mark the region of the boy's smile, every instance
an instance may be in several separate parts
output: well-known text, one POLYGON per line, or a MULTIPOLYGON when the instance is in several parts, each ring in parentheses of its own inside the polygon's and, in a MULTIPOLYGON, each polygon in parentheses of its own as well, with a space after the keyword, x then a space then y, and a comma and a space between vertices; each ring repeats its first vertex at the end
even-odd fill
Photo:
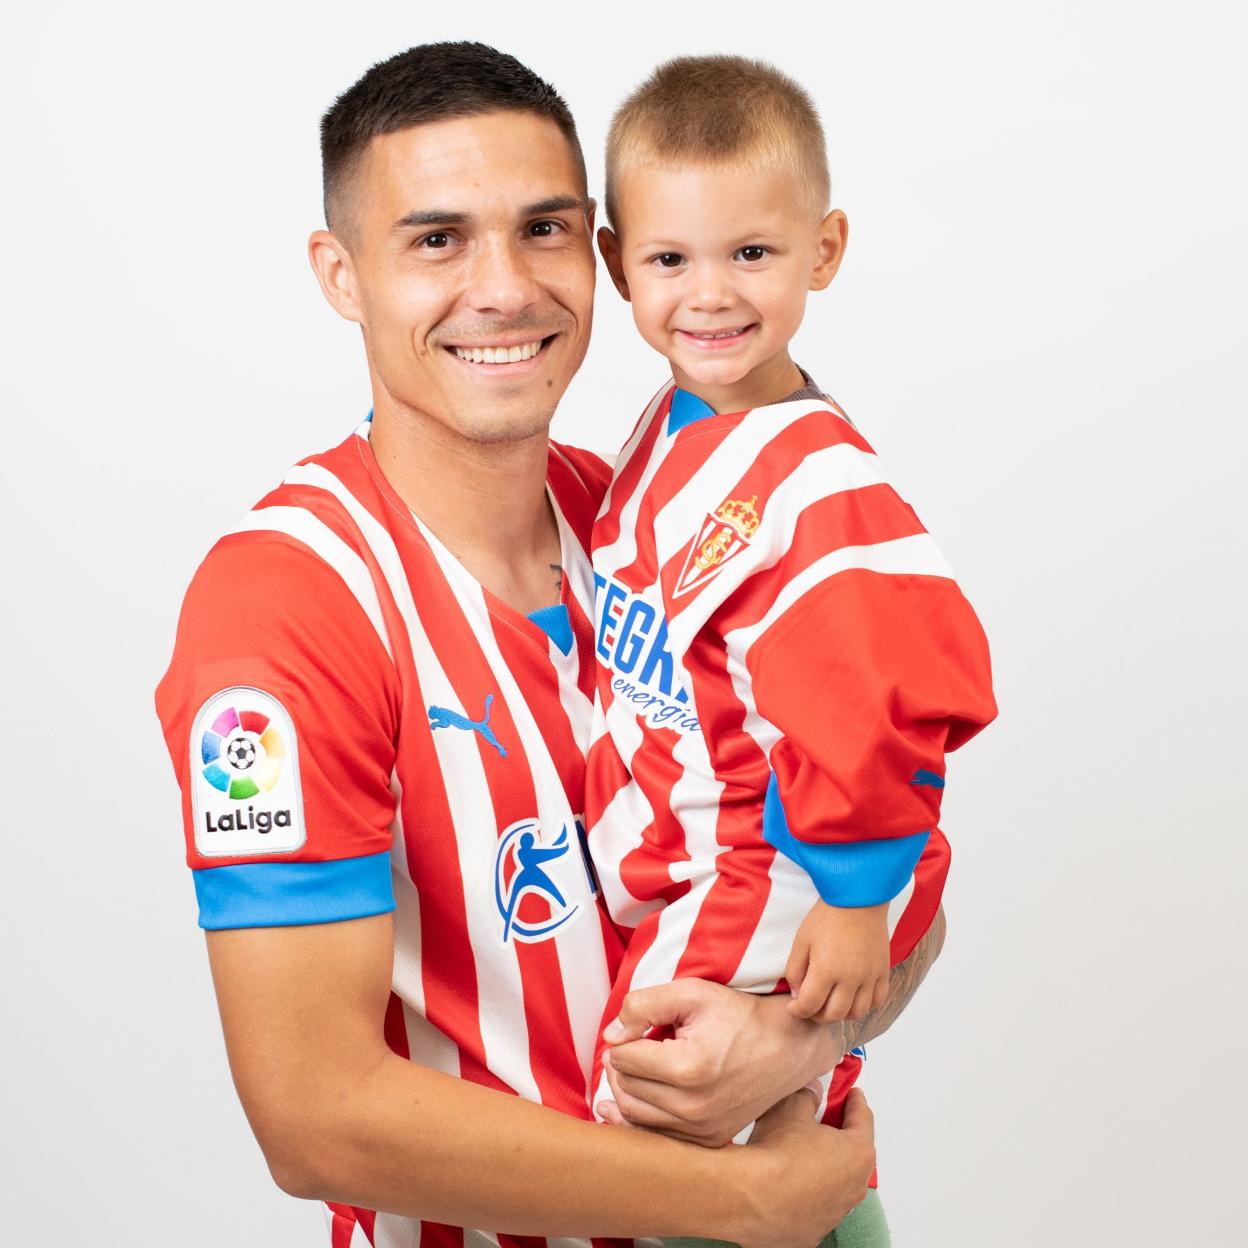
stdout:
POLYGON ((801 323, 807 291, 824 287, 832 280, 845 247, 845 214, 835 210, 822 220, 813 217, 792 171, 785 168, 749 170, 736 165, 695 165, 681 169, 644 164, 620 171, 616 230, 601 229, 598 240, 615 285, 632 304, 635 322, 646 341, 670 361, 676 382, 720 411, 735 411, 777 401, 803 384, 801 375, 789 356, 788 345, 801 323))

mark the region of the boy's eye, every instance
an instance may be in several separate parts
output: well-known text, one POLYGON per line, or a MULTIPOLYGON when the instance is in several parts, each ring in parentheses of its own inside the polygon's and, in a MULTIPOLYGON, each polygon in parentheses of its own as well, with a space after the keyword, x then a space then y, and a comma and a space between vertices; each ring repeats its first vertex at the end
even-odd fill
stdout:
POLYGON ((756 245, 748 245, 738 250, 737 254, 739 258, 748 262, 755 262, 764 258, 767 253, 766 248, 756 245))
POLYGON ((679 266, 683 258, 679 253, 673 253, 669 252, 658 255, 655 260, 661 267, 672 268, 679 266))

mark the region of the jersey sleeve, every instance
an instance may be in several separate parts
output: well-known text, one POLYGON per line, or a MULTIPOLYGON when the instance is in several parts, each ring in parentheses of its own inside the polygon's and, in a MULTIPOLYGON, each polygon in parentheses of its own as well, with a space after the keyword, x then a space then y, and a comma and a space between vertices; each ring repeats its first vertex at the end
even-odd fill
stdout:
POLYGON ((398 692, 393 665, 369 616, 338 573, 302 544, 278 534, 242 534, 222 539, 200 566, 183 603, 172 661, 156 692, 156 706, 181 792, 188 864, 193 872, 201 927, 213 929, 322 923, 387 912, 394 908, 390 860, 398 692))
POLYGON ((888 901, 903 889, 939 820, 947 756, 995 718, 988 649, 980 623, 918 519, 881 476, 870 448, 856 435, 821 460, 818 484, 780 515, 787 551, 752 587, 769 605, 760 626, 746 631, 750 643, 743 656, 757 713, 778 732, 768 754, 772 772, 764 812, 764 838, 808 871, 824 901, 837 906, 870 906, 888 901))

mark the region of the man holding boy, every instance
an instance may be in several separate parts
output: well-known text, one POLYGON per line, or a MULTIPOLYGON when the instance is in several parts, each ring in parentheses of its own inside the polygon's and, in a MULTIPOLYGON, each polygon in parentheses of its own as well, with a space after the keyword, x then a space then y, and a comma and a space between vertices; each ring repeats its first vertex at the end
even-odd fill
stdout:
MULTIPOLYGON (((778 1101, 746 1148, 705 1149, 651 1132, 608 1130, 589 1122, 587 1071, 620 940, 600 909, 580 833, 593 681, 589 533, 608 474, 601 460, 548 443, 548 423, 588 344, 593 296, 592 208, 573 122, 557 94, 514 60, 476 44, 416 48, 374 68, 333 106, 323 124, 327 226, 309 245, 326 299, 363 332, 373 395, 373 417, 336 449, 304 461, 209 553, 187 594, 173 660, 156 698, 182 791, 188 846, 235 1083, 273 1174, 286 1191, 330 1202, 333 1243, 518 1244, 518 1238, 711 1234, 753 1246, 813 1242, 861 1199, 874 1161, 868 1109, 851 1101, 844 1132, 815 1125, 813 1095, 795 1091, 847 1049, 853 1036, 789 1017, 783 1002, 686 983, 625 1003, 621 1038, 677 1022, 681 1036, 647 1068, 657 1123, 676 1135, 718 1141, 778 1101)), ((931 939, 911 962, 890 1008, 904 1004, 939 942, 931 939)))

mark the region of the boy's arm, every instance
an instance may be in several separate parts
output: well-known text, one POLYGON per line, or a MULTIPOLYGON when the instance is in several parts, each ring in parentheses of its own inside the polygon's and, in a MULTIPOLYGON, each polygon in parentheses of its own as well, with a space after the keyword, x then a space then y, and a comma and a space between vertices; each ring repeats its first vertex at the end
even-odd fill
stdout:
POLYGON ((816 1126, 806 1094, 770 1119, 761 1144, 713 1153, 649 1133, 614 1131, 421 1066, 391 1053, 382 1037, 394 948, 391 915, 330 924, 210 932, 208 946, 231 1066, 245 1111, 277 1182, 291 1194, 393 1212, 408 1217, 536 1235, 567 1236, 707 1235, 759 1246, 814 1242, 863 1195, 874 1157, 865 1106, 858 1107, 852 1130, 838 1132, 816 1126))
POLYGON ((691 979, 629 993, 621 1011, 619 1028, 613 1032, 608 1073, 619 1107, 603 1114, 611 1122, 625 1121, 710 1147, 720 1147, 789 1092, 831 1069, 849 1049, 883 1035, 907 1006, 943 948, 946 926, 942 909, 908 957, 891 970, 888 1000, 861 1020, 820 1024, 792 1017, 784 995, 758 996, 691 979), (675 1039, 659 1041, 643 1039, 652 1027, 673 1025, 675 1039))

